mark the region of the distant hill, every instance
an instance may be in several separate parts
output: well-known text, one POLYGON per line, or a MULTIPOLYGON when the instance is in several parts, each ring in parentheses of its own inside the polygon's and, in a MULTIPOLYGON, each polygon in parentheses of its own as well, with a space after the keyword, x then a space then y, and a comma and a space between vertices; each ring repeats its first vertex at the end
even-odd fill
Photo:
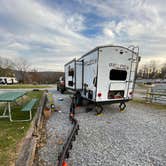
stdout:
POLYGON ((49 71, 41 72, 33 71, 35 72, 29 72, 23 73, 19 71, 14 71, 16 77, 18 81, 22 82, 23 79, 24 79, 24 83, 32 83, 47 84, 51 84, 56 83, 59 79, 60 76, 64 76, 64 72, 53 72, 49 71), (23 77, 22 79, 23 75, 24 73, 24 78, 23 77))

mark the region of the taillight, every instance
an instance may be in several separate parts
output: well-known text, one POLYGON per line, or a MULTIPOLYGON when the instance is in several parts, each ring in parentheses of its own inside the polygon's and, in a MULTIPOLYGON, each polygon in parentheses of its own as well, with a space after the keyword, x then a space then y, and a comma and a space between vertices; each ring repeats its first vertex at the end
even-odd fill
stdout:
POLYGON ((102 95, 102 93, 98 93, 98 97, 101 97, 102 95))
POLYGON ((65 85, 65 82, 63 81, 62 80, 61 85, 65 85))

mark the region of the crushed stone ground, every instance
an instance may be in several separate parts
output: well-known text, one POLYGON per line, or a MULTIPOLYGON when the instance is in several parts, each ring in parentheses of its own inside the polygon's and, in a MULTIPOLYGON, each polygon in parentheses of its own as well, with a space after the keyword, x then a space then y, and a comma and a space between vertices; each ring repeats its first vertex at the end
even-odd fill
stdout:
MULTIPOLYGON (((85 107, 76 108, 76 117, 79 121, 80 129, 75 142, 73 142, 73 148, 70 152, 70 157, 68 161, 69 166, 132 166, 166 166, 166 109, 158 109, 146 104, 146 105, 134 102, 127 102, 127 110, 124 112, 118 112, 118 104, 104 106, 104 113, 100 116, 95 116, 95 111, 85 113, 85 107)), ((43 165, 47 165, 49 166, 57 164, 58 153, 61 151, 62 146, 66 139, 72 127, 68 117, 69 108, 71 100, 70 101, 69 95, 61 95, 59 92, 55 91, 53 93, 55 105, 62 112, 54 112, 51 117, 47 122, 46 127, 47 143, 39 151, 39 158, 43 161, 43 165), (57 100, 62 96, 63 101, 57 100)))

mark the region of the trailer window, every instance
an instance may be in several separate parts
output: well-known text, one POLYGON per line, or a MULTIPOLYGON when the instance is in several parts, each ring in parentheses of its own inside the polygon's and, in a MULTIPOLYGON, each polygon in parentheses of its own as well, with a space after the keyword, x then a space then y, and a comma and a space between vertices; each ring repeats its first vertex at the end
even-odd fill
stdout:
POLYGON ((68 81, 68 86, 73 86, 73 81, 68 81))
POLYGON ((72 67, 70 70, 69 68, 68 75, 69 76, 74 76, 74 69, 72 67))
POLYGON ((122 81, 126 80, 127 75, 127 71, 123 70, 119 70, 113 69, 110 71, 110 80, 118 80, 122 81))

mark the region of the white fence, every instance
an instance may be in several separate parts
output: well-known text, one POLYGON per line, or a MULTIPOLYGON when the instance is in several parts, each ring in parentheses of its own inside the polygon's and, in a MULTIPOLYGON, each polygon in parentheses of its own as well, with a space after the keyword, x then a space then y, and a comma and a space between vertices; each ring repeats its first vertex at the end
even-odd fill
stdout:
POLYGON ((164 104, 166 104, 166 86, 164 83, 163 85, 159 85, 152 88, 149 88, 147 91, 146 96, 145 98, 148 103, 157 102, 164 104))

